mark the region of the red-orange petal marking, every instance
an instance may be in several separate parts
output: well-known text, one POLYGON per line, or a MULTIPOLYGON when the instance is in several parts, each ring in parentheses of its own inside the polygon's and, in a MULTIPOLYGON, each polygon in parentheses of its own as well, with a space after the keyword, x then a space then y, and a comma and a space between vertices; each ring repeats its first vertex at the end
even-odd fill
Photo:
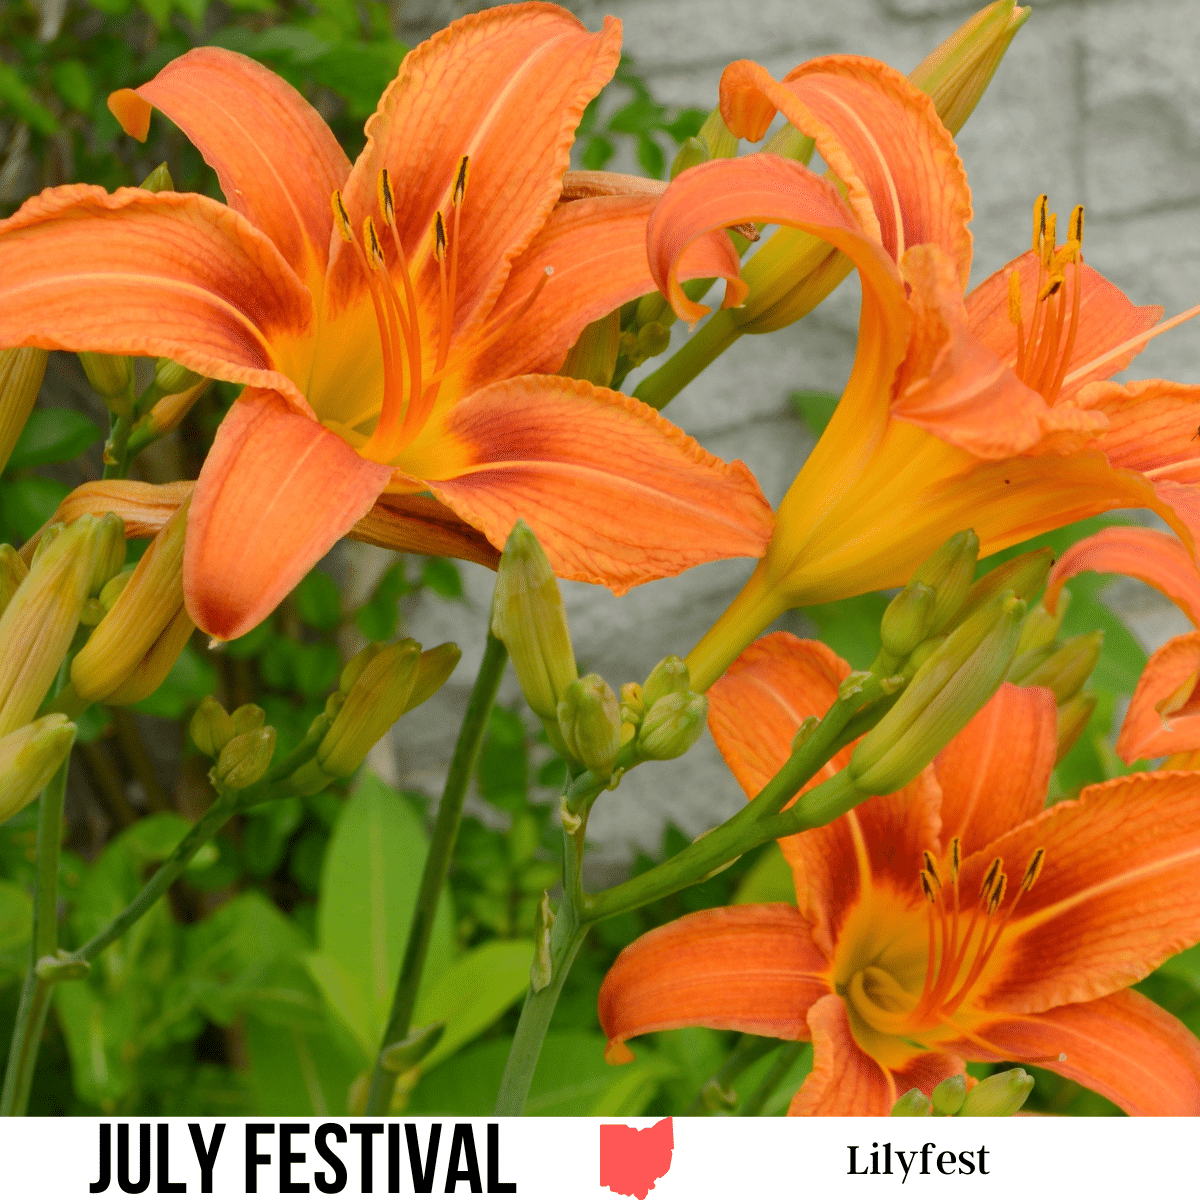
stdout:
POLYGON ((367 513, 391 477, 390 468, 360 457, 340 438, 312 420, 293 412, 274 394, 250 391, 238 400, 222 424, 199 477, 189 515, 184 560, 184 593, 189 612, 200 628, 223 641, 237 638, 262 621, 325 553, 367 513))
POLYGON ((1152 758, 1200 749, 1200 698, 1196 695, 1200 684, 1200 631, 1171 639, 1152 654, 1140 677, 1116 743, 1117 754, 1128 764, 1142 758, 1152 758))

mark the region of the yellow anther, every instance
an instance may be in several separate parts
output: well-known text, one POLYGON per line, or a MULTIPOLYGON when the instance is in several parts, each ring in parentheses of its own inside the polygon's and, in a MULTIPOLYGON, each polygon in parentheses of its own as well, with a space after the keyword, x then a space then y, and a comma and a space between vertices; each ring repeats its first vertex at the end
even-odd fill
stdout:
POLYGON ((980 892, 981 897, 987 896, 991 890, 996 878, 1002 864, 1002 858, 996 857, 992 861, 981 885, 980 892))
POLYGON ((1049 269, 1051 275, 1061 274, 1066 265, 1075 261, 1081 248, 1080 242, 1072 238, 1057 250, 1051 263, 1049 269))
POLYGON ((1065 281, 1065 277, 1060 273, 1051 276, 1042 287, 1039 293, 1039 300, 1044 300, 1056 294, 1065 281))
POLYGON ((925 867, 925 871, 930 876, 934 883, 941 887, 941 882, 940 877, 937 871, 934 859, 930 852, 927 850, 923 852, 923 859, 925 867))
POLYGON ((1076 206, 1072 211, 1068 226, 1068 237, 1081 245, 1083 237, 1084 221, 1084 208, 1082 204, 1076 206))
POLYGON ((452 195, 452 205, 456 207, 462 204, 465 194, 469 164, 469 156, 464 155, 460 162, 452 195))
POLYGON ((931 904, 936 903, 935 894, 933 889, 933 885, 927 872, 923 870, 919 874, 923 893, 927 901, 931 904))
POLYGON ((1025 892, 1031 890, 1039 875, 1042 868, 1045 856, 1045 848, 1037 848, 1031 858, 1022 881, 1021 890, 1025 892))
POLYGON ((1010 322, 1019 328, 1022 324, 1021 284, 1019 269, 1014 268, 1009 277, 1008 307, 1010 322))
POLYGON ((440 210, 435 213, 434 227, 435 239, 434 256, 439 262, 444 258, 447 242, 444 221, 440 210))
POLYGON ((377 196, 380 210, 384 217, 386 224, 393 226, 395 222, 393 197, 388 172, 385 168, 380 170, 377 180, 377 196))
POLYGON ((1045 234, 1048 205, 1048 198, 1046 194, 1041 194, 1035 202, 1033 210, 1033 225, 1032 248, 1035 253, 1041 254, 1045 234))
POLYGON ((1046 215, 1045 228, 1042 244, 1042 261, 1047 270, 1049 270, 1053 257, 1056 244, 1056 213, 1051 212, 1046 215))
POLYGON ((334 190, 331 197, 331 207, 336 225, 344 241, 350 243, 354 242, 352 227, 339 190, 334 190))

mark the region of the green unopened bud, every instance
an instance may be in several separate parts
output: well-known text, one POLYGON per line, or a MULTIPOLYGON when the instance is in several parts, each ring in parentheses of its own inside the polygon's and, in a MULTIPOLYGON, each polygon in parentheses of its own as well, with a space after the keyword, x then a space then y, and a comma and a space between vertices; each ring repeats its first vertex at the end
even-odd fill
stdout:
POLYGON ((181 605, 171 620, 127 678, 104 699, 110 705, 128 705, 137 703, 147 698, 159 688, 176 662, 195 629, 195 625, 185 607, 181 605))
POLYGON ((0 823, 6 821, 38 796, 70 752, 77 728, 61 713, 52 713, 16 729, 0 739, 0 823))
POLYGON ((126 541, 123 521, 112 512, 100 516, 96 527, 93 548, 93 568, 89 586, 89 595, 97 597, 107 584, 124 566, 126 555, 126 541))
POLYGON ((1056 614, 1051 615, 1040 602, 1031 608, 1027 616, 1017 650, 1017 660, 1030 651, 1043 647, 1052 647, 1058 636, 1071 597, 1069 591, 1063 587, 1059 594, 1056 614))
POLYGON ((710 160, 709 150, 707 144, 699 138, 694 136, 684 139, 672 163, 669 174, 670 180, 674 180, 678 175, 687 170, 710 160))
POLYGON ((175 186, 165 161, 153 170, 139 186, 141 189, 156 193, 175 190, 175 186))
POLYGON ((1085 731, 1097 706, 1097 694, 1088 692, 1080 692, 1065 704, 1057 708, 1057 745, 1055 765, 1062 761, 1085 731))
POLYGON ((656 322, 652 322, 639 328, 637 336, 638 348, 638 356, 643 360, 662 354, 668 349, 671 337, 671 332, 668 326, 656 322))
POLYGON ((168 358, 159 358, 156 363, 155 372, 155 384, 163 395, 172 395, 185 392, 199 384, 205 377, 168 358))
POLYGON ((609 387, 613 379, 620 346, 620 314, 618 309, 586 326, 568 353, 558 373, 562 376, 584 380, 600 387, 609 387))
POLYGON ((1008 681, 1018 685, 1022 684, 1027 676, 1043 664, 1055 652, 1055 648, 1051 645, 1035 648, 1014 658, 1008 673, 1008 681))
POLYGON ((235 736, 221 750, 216 765, 210 773, 210 777, 215 786, 226 791, 242 790, 257 782, 267 771, 273 754, 276 738, 276 730, 270 726, 265 727, 235 736))
POLYGON ((10 545, 3 543, 0 547, 0 616, 6 608, 28 573, 28 568, 18 552, 10 545))
POLYGON ((104 401, 108 408, 119 416, 130 416, 133 408, 133 379, 132 360, 125 356, 81 351, 77 356, 91 387, 104 401))
POLYGON ((48 360, 48 351, 33 346, 14 349, 0 350, 0 471, 6 465, 33 408, 42 384, 48 360))
POLYGON ((101 590, 98 597, 100 603, 106 612, 111 610, 122 592, 133 576, 136 566, 131 565, 111 577, 101 590))
POLYGON ((1017 31, 1028 17, 1031 9, 1017 6, 1014 0, 997 0, 973 16, 923 60, 909 76, 910 81, 932 98, 938 115, 951 134, 958 133, 982 96, 1017 31))
POLYGON ((1056 703, 1065 704, 1081 690, 1098 662, 1103 648, 1104 635, 1102 631, 1095 631, 1069 640, 1018 682, 1023 686, 1040 686, 1049 688, 1054 694, 1056 703))
POLYGON ((934 589, 938 598, 931 618, 929 633, 934 634, 943 632, 955 618, 971 590, 977 564, 979 541, 973 530, 965 530, 957 533, 950 538, 913 573, 910 582, 924 584, 934 589))
POLYGON ((670 655, 661 660, 650 673, 642 687, 642 699, 645 710, 651 709, 658 701, 666 696, 679 693, 690 693, 690 673, 685 661, 677 655, 670 655))
POLYGON ((945 1079, 934 1088, 931 1095, 933 1115, 952 1116, 959 1112, 967 1096, 966 1077, 960 1074, 945 1079))
POLYGON ((918 1088, 914 1087, 899 1097, 894 1104, 890 1112, 890 1116, 907 1117, 922 1117, 930 1115, 931 1109, 930 1099, 918 1088))
POLYGON ((324 773, 334 778, 346 777, 354 772, 371 749, 404 712, 415 683, 421 646, 410 638, 399 642, 385 647, 369 661, 346 696, 346 700, 318 748, 315 762, 324 773))
POLYGON ((324 716, 331 726, 344 705, 346 698, 346 694, 340 691, 336 691, 328 695, 324 709, 324 716))
POLYGON ((550 727, 557 727, 557 706, 568 686, 578 678, 576 665, 561 594, 552 569, 533 532, 523 521, 516 521, 499 562, 491 615, 491 631, 507 647, 520 685, 530 709, 550 727))
POLYGON ((652 323, 667 324, 673 319, 671 311, 670 303, 665 296, 658 292, 654 292, 641 297, 636 304, 633 323, 637 328, 652 323))
POLYGON ((98 599, 89 598, 84 604, 80 614, 79 624, 84 627, 95 627, 103 618, 107 611, 98 599))
POLYGON ((265 712, 260 706, 249 703, 238 707, 230 716, 235 735, 239 735, 255 731, 263 727, 265 722, 265 712))
POLYGON ((453 643, 448 642, 422 652, 418 661, 416 676, 404 711, 408 712, 422 704, 440 689, 453 672, 461 658, 461 650, 453 643))
POLYGON ((384 648, 383 643, 374 642, 369 644, 352 657, 343 668, 339 677, 339 692, 348 693, 357 681, 366 667, 384 648))
POLYGON ((622 721, 635 727, 639 727, 645 715, 646 705, 642 686, 633 682, 622 685, 620 692, 620 711, 622 721))
POLYGON ((446 1021, 440 1020, 413 1031, 404 1039, 386 1046, 380 1053, 379 1063, 384 1069, 395 1074, 402 1074, 419 1065, 434 1049, 444 1034, 446 1021))
POLYGON ((708 711, 707 696, 690 693, 673 693, 658 700, 645 716, 637 740, 637 752, 644 759, 664 760, 678 757, 686 753, 702 734, 708 711))
POLYGON ((216 758, 237 733, 230 716, 222 705, 211 695, 204 698, 197 707, 189 726, 189 731, 193 741, 202 754, 209 758, 216 758))
POLYGON ((917 672, 894 706, 860 742, 852 755, 848 770, 854 786, 867 794, 890 794, 912 781, 999 687, 1011 662, 1025 611, 1025 603, 1008 593, 958 626, 917 672))
POLYGON ((992 1075, 981 1081, 968 1093, 957 1115, 962 1117, 977 1116, 1012 1116, 1021 1109, 1033 1089, 1035 1079, 1020 1067, 992 1075))
POLYGON ((964 622, 989 605, 999 596, 1008 591, 1023 601, 1032 601, 1044 588, 1054 560, 1054 551, 1047 547, 1020 555, 1002 564, 978 580, 971 589, 960 611, 955 618, 956 622, 964 622))
POLYGON ((815 141, 790 124, 786 124, 768 139, 764 144, 761 152, 772 154, 808 165, 815 150, 815 141))
POLYGON ((884 651, 898 659, 904 659, 925 638, 931 629, 937 601, 937 593, 931 586, 918 582, 910 582, 890 602, 882 618, 880 628, 881 643, 884 651))
POLYGON ((568 753, 599 778, 606 778, 611 774, 620 746, 621 721, 618 698, 605 680, 597 674, 590 674, 570 683, 557 707, 558 728, 568 753))
POLYGON ((710 112, 698 132, 697 137, 704 143, 711 158, 733 158, 738 154, 739 140, 728 128, 721 114, 720 108, 718 107, 710 112))

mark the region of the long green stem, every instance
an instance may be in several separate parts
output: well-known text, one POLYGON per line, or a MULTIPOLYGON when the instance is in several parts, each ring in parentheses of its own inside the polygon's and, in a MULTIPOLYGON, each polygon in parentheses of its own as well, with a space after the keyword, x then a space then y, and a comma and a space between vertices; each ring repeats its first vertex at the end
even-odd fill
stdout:
POLYGON ((742 333, 732 309, 717 312, 673 355, 634 389, 634 396, 659 411, 716 358, 736 342, 742 333))
POLYGON ((508 658, 506 646, 489 632, 482 662, 463 719, 440 802, 386 1030, 372 1072, 366 1108, 367 1115, 381 1115, 389 1112, 397 1075, 382 1065, 383 1050, 408 1035, 439 901, 457 837, 464 799, 473 773, 488 720, 508 658))
POLYGON ((40 803, 37 843, 37 864, 30 960, 21 995, 0 1102, 0 1116, 24 1115, 27 1107, 37 1055, 53 984, 38 978, 36 967, 41 958, 54 955, 57 949, 57 890, 64 801, 69 761, 69 753, 43 792, 40 803))
POLYGON ((787 1076, 801 1055, 810 1048, 810 1044, 805 1042, 794 1042, 783 1045, 759 1086, 743 1105, 739 1114, 745 1116, 759 1115, 766 1104, 787 1076))

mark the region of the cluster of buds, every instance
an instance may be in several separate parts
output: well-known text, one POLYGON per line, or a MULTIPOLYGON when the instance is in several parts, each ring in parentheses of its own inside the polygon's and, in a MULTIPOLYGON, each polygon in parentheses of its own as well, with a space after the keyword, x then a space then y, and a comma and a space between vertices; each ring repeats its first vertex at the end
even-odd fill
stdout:
POLYGON ((898 1098, 891 1111, 891 1116, 958 1116, 962 1117, 1013 1116, 1020 1110, 1031 1093, 1035 1080, 1020 1067, 992 1075, 970 1087, 966 1076, 961 1074, 942 1080, 927 1097, 919 1088, 913 1088, 898 1098))
POLYGON ((1086 729, 1097 704, 1096 693, 1082 690, 1100 658, 1104 637, 1101 630, 1062 640, 1058 636, 1071 594, 1064 588, 1058 598, 1057 613, 1052 616, 1040 603, 1030 612, 1007 677, 1010 682, 1025 687, 1045 686, 1053 693, 1057 707, 1057 740, 1056 763, 1061 762, 1086 729))
POLYGON ((642 685, 628 684, 622 690, 622 738, 633 742, 635 761, 672 759, 683 755, 701 735, 707 718, 708 704, 707 697, 692 690, 689 670, 683 659, 677 656, 667 656, 655 667, 642 685))
POLYGON ((216 761, 208 776, 219 791, 239 791, 259 781, 267 771, 275 749, 276 732, 273 727, 265 725, 265 712, 254 704, 243 705, 230 714, 211 695, 199 704, 190 724, 190 733, 193 741, 202 754, 216 761))

